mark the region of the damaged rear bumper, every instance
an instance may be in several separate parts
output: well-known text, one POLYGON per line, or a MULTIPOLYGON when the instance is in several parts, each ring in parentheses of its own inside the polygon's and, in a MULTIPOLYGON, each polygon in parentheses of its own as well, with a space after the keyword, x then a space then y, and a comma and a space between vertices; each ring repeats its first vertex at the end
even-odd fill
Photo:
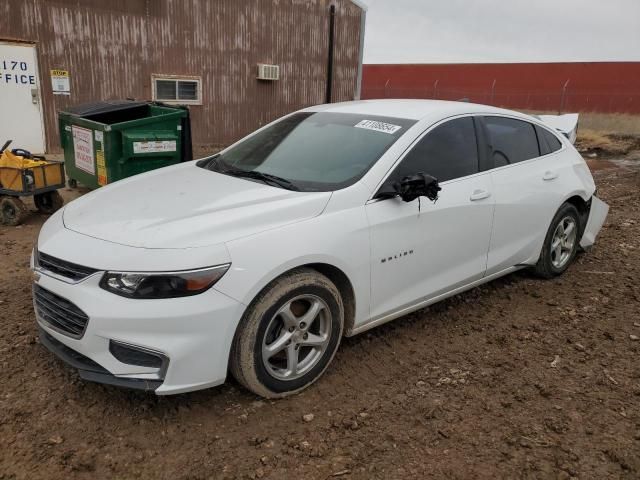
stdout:
POLYGON ((580 246, 584 249, 590 248, 595 242, 596 237, 600 231, 606 219, 609 210, 609 206, 594 195, 591 200, 591 204, 587 223, 585 227, 584 232, 580 241, 580 246))

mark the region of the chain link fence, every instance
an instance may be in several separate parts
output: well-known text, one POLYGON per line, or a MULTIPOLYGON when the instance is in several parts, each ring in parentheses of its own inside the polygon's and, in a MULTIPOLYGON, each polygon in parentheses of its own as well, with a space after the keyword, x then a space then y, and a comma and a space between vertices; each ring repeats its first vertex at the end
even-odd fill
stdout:
POLYGON ((485 104, 508 108, 545 111, 555 111, 559 113, 574 112, 631 113, 640 114, 640 90, 635 92, 603 91, 572 89, 568 84, 555 90, 522 90, 514 88, 498 88, 495 84, 483 89, 451 87, 436 80, 430 87, 402 87, 390 85, 383 87, 374 87, 366 86, 363 90, 363 99, 384 98, 414 98, 425 99, 458 100, 464 99, 474 103, 485 104))

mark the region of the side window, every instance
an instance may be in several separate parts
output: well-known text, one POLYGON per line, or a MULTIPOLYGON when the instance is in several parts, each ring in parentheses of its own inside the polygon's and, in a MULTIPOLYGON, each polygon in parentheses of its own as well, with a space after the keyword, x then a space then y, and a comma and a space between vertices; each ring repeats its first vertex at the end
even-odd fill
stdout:
POLYGON ((524 121, 502 117, 485 117, 484 120, 488 136, 488 141, 491 151, 494 167, 498 167, 510 164, 514 164, 540 156, 540 152, 537 139, 536 133, 533 125, 524 121))
POLYGON ((562 145, 560 141, 556 136, 546 129, 538 126, 535 126, 538 137, 539 142, 541 155, 546 155, 554 152, 561 149, 562 145))
POLYGON ((441 182, 470 175, 478 172, 478 151, 474 124, 472 118, 468 117, 449 121, 437 127, 421 139, 404 158, 386 182, 394 182, 402 180, 405 176, 421 172, 431 175, 441 182))
POLYGON ((152 95, 154 100, 162 101, 168 103, 191 104, 198 105, 202 105, 202 90, 200 77, 182 77, 170 75, 165 76, 153 74, 152 77, 153 84, 152 89, 152 95))

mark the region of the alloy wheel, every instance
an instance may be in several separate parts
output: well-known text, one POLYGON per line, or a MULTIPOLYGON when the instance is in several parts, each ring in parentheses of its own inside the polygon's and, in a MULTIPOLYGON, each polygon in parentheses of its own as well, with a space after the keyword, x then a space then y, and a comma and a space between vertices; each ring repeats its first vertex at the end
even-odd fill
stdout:
POLYGON ((551 264, 557 269, 562 269, 570 259, 574 250, 577 237, 577 227, 575 219, 570 216, 565 216, 558 224, 553 235, 551 245, 551 264))
POLYGON ((262 359, 267 372, 272 376, 280 380, 294 380, 303 376, 319 363, 326 351, 331 338, 332 319, 330 310, 324 300, 314 295, 306 294, 294 298, 286 302, 272 317, 266 329, 262 344, 262 359))

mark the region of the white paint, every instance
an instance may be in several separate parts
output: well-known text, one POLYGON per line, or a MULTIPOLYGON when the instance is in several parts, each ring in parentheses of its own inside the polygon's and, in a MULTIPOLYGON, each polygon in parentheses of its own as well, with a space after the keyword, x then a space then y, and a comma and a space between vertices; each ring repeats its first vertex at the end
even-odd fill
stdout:
POLYGON ((590 214, 583 237, 580 243, 580 246, 586 249, 591 247, 595 242, 596 237, 603 225, 606 219, 609 210, 609 206, 598 198, 595 195, 592 199, 590 214))
POLYGON ((566 138, 558 136, 564 147, 550 155, 444 182, 436 204, 424 198, 407 203, 395 198, 374 198, 379 186, 417 140, 450 118, 488 114, 523 119, 547 129, 539 119, 510 111, 462 102, 414 101, 376 101, 323 105, 306 110, 357 113, 368 115, 414 118, 418 120, 386 151, 364 177, 351 186, 332 192, 297 192, 204 170, 189 162, 121 180, 73 201, 44 224, 37 243, 40 251, 68 261, 98 269, 136 272, 185 270, 231 263, 229 271, 207 292, 192 297, 137 301, 116 296, 99 287, 101 272, 73 285, 42 270, 39 284, 76 304, 91 317, 84 337, 79 341, 56 333, 40 321, 51 335, 119 376, 150 378, 155 372, 120 363, 108 351, 109 338, 159 351, 171 358, 165 379, 157 394, 178 393, 220 384, 226 379, 230 347, 237 326, 247 306, 264 287, 284 273, 301 266, 316 263, 329 264, 343 272, 353 287, 356 308, 353 331, 358 332, 536 262, 547 230, 560 205, 575 195, 593 202, 592 216, 587 224, 585 244, 592 244, 606 216, 606 206, 593 197, 595 185, 584 160, 566 138))
POLYGON ((435 204, 424 198, 420 199, 420 212, 418 216, 418 200, 407 203, 398 198, 370 203, 365 207, 370 224, 371 246, 371 287, 372 295, 370 314, 372 320, 385 316, 400 308, 413 304, 418 299, 430 297, 481 278, 485 270, 490 239, 494 203, 492 197, 482 201, 470 201, 470 194, 477 190, 491 191, 491 174, 487 173, 443 183, 439 199, 435 204))
POLYGON ((572 144, 574 144, 577 138, 577 134, 579 119, 579 113, 571 113, 573 114, 555 115, 539 115, 538 118, 551 127, 560 132, 567 137, 572 144))
POLYGON ((331 195, 328 191, 308 194, 274 188, 264 188, 263 184, 206 171, 194 167, 192 163, 185 163, 174 169, 170 168, 152 171, 154 187, 127 180, 116 182, 106 190, 102 188, 83 198, 84 205, 70 204, 65 211, 65 223, 68 228, 82 234, 136 247, 149 248, 195 248, 219 243, 267 229, 283 226, 316 216, 322 211, 331 195), (121 198, 137 197, 138 201, 129 203, 117 202, 104 207, 116 190, 121 198), (158 221, 156 208, 173 217, 171 221, 158 221), (179 182, 180 202, 176 202, 176 195, 167 193, 176 190, 175 180, 179 182), (216 192, 215 198, 211 198, 211 192, 216 192))
POLYGON ((93 143, 93 135, 92 130, 73 125, 72 128, 72 132, 74 151, 75 166, 84 171, 93 175, 95 174, 95 163, 93 143))
POLYGON ((9 139, 13 140, 11 147, 25 149, 33 153, 44 153, 45 145, 44 126, 36 50, 35 45, 7 42, 0 42, 0 104, 2 111, 0 118, 0 144, 9 139))
POLYGON ((512 165, 508 165, 492 170, 493 188, 493 196, 496 202, 494 211, 493 232, 488 259, 487 273, 491 274, 517 264, 526 262, 533 257, 537 258, 546 234, 548 225, 558 209, 559 205, 565 200, 572 189, 579 189, 586 201, 589 197, 588 186, 581 182, 575 182, 576 176, 573 170, 573 164, 584 161, 575 151, 566 148, 546 156, 512 165), (559 176, 554 181, 545 181, 543 177, 550 171, 559 176))

